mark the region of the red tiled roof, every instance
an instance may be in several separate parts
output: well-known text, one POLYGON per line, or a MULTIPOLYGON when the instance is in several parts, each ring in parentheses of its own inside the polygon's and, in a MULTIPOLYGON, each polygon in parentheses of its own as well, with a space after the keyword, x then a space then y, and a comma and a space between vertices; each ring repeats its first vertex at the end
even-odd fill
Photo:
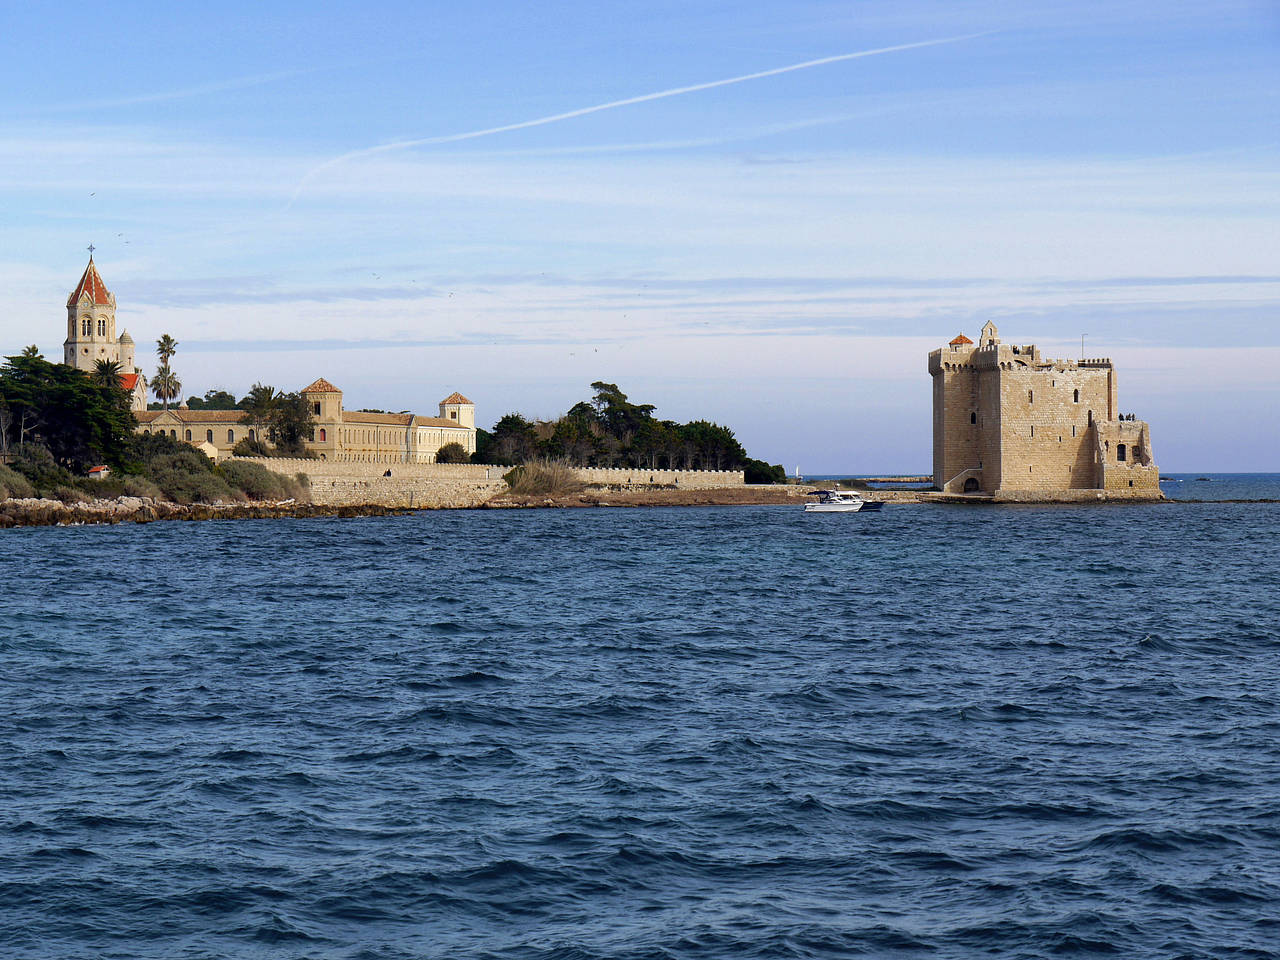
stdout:
POLYGON ((468 429, 460 425, 457 420, 447 419, 436 417, 417 416, 415 422, 416 426, 425 426, 451 429, 464 431, 468 429))
POLYGON ((319 393, 341 393, 341 390, 322 377, 300 391, 302 394, 319 393))
POLYGON ((373 424, 402 425, 408 425, 412 415, 407 413, 399 414, 376 413, 344 410, 342 414, 343 422, 373 424))
POLYGON ((67 305, 69 307, 76 303, 84 293, 88 293, 95 305, 108 305, 112 303, 111 295, 99 274, 91 256, 89 262, 79 282, 68 298, 67 305))
POLYGON ((970 345, 974 342, 962 333, 961 333, 949 342, 949 345, 970 345))
POLYGON ((159 410, 138 411, 134 416, 140 424, 150 424, 165 413, 171 415, 180 422, 184 424, 223 423, 245 422, 246 412, 241 410, 187 410, 176 408, 171 408, 167 411, 159 410))
POLYGON ((137 384, 139 378, 139 374, 135 373, 123 374, 119 377, 121 388, 127 392, 133 392, 137 384))
POLYGON ((455 391, 448 397, 444 399, 441 403, 446 404, 466 404, 473 405, 472 401, 471 401, 460 393, 455 391))

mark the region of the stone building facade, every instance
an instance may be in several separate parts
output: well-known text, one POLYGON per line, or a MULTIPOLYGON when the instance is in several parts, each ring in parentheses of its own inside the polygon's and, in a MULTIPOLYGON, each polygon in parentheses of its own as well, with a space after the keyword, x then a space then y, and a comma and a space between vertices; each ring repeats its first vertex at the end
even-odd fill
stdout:
POLYGON ((135 363, 135 344, 127 330, 116 336, 116 298, 105 285, 94 263, 91 253, 89 262, 79 282, 70 294, 66 303, 67 315, 67 336, 64 342, 64 363, 88 374, 94 373, 99 359, 119 364, 123 387, 131 398, 131 407, 135 412, 145 410, 147 403, 147 381, 135 363))
POLYGON ((1149 424, 1119 413, 1116 371, 1110 359, 1043 359, 1037 346, 1002 344, 994 323, 984 325, 977 345, 962 334, 928 356, 928 368, 933 380, 933 479, 942 492, 984 494, 1000 499, 1079 499, 1078 491, 1100 491, 1109 497, 1160 498, 1159 471, 1154 463, 1149 424))
MULTIPOLYGON (((321 461, 386 465, 434 463, 438 451, 448 443, 458 443, 469 455, 476 450, 475 408, 472 402, 456 391, 440 403, 438 418, 409 413, 393 414, 343 410, 343 391, 321 377, 300 392, 312 408, 313 436, 304 446, 321 461)), ((136 412, 141 433, 162 433, 192 443, 214 459, 227 458, 240 441, 262 439, 262 425, 250 421, 244 411, 174 409, 136 412)))

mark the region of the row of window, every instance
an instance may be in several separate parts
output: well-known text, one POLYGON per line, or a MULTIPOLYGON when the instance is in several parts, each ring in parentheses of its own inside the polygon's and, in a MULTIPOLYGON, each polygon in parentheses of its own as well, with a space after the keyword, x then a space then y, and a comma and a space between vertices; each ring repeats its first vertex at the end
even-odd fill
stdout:
MULTIPOLYGON (((229 444, 235 444, 235 435, 234 430, 228 428, 225 441, 229 444)), ((210 443, 214 443, 214 431, 211 429, 206 429, 206 441, 210 443)), ((184 439, 189 442, 192 442, 194 438, 192 430, 188 429, 184 431, 184 439)), ((251 441, 256 439, 256 431, 249 428, 247 436, 251 441)), ((179 437, 176 429, 172 429, 167 432, 171 438, 176 439, 179 437)), ((166 431, 162 428, 155 431, 157 434, 164 435, 166 431)), ((145 432, 149 434, 153 432, 149 428, 145 432)))
MULTIPOLYGON (((86 317, 81 318, 81 336, 91 336, 93 332, 93 319, 86 317)), ((97 332, 98 336, 106 336, 107 332, 107 321, 100 317, 97 321, 97 332)))

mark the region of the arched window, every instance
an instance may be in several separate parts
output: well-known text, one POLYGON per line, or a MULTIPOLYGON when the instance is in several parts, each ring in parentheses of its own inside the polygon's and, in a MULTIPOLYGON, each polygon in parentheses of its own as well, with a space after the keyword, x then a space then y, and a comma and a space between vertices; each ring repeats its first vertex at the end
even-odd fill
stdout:
POLYGON ((1125 444, 1121 443, 1117 445, 1117 462, 1125 462, 1127 458, 1126 456, 1127 452, 1125 444))
POLYGON ((327 438, 326 428, 321 428, 319 431, 319 442, 326 442, 327 438))
POLYGON ((256 440, 256 434, 255 430, 251 428, 248 432, 248 440, 252 441, 256 440))
POLYGON ((1073 395, 1073 402, 1079 403, 1080 395, 1079 389, 1075 389, 1073 395))
POLYGON ((106 336, 106 320, 102 318, 99 318, 98 323, 98 336, 106 336))
POLYGON ((230 444, 235 442, 234 433, 234 429, 227 429, 227 442, 230 444))
POLYGON ((976 412, 971 412, 970 423, 975 426, 977 422, 976 412))
POLYGON ((213 429, 207 429, 206 434, 206 441, 209 443, 213 443, 213 429))
POLYGON ((176 429, 171 429, 169 432, 171 438, 177 440, 177 434, 176 429))
POLYGON ((91 336, 92 322, 87 316, 81 320, 81 332, 83 336, 91 336))
POLYGON ((192 432, 189 428, 185 432, 185 440, 189 442, 192 440, 192 432))

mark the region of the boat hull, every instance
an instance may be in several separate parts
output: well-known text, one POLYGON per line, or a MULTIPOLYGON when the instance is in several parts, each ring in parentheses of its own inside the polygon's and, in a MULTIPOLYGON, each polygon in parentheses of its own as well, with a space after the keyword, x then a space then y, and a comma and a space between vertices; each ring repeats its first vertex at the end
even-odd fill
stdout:
POLYGON ((805 512, 857 512, 863 509, 867 504, 859 502, 857 503, 806 503, 804 508, 805 512))

